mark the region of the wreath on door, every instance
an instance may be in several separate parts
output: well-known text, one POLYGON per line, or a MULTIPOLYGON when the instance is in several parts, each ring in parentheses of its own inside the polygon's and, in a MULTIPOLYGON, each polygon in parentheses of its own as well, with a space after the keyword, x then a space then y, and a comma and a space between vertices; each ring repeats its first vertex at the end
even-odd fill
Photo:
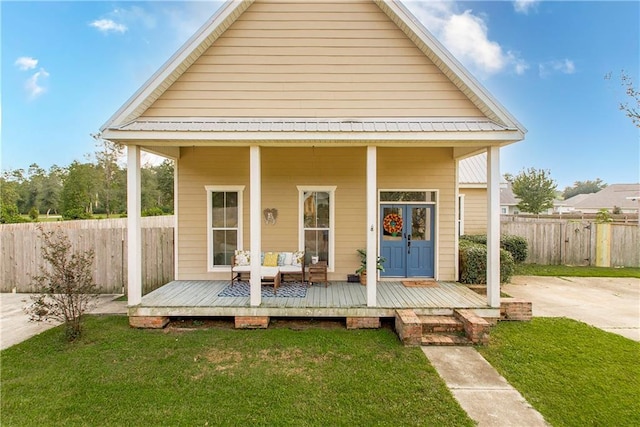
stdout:
POLYGON ((403 224, 403 220, 399 215, 394 213, 390 213, 384 217, 383 223, 383 227, 385 231, 395 236, 398 233, 402 231, 403 224))

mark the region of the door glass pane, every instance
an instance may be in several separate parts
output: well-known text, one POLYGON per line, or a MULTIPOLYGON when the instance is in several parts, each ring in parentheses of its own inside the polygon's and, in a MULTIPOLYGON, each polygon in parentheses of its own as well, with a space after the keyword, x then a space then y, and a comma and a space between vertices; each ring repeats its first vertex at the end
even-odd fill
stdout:
POLYGON ((213 266, 224 265, 230 265, 232 256, 237 248, 237 230, 213 230, 213 266))
POLYGON ((320 261, 328 261, 329 239, 329 230, 305 230, 304 234, 305 236, 305 250, 308 260, 312 256, 318 256, 320 261))
POLYGON ((428 227, 426 226, 427 222, 427 215, 428 209, 423 207, 413 207, 412 210, 412 223, 411 236, 412 240, 427 240, 428 227))
POLYGON ((381 202, 408 202, 412 201, 417 202, 423 202, 427 201, 427 193, 423 191, 398 191, 396 192, 391 191, 387 192, 381 192, 380 197, 381 202))
POLYGON ((382 221, 383 239, 388 241, 395 240, 402 240, 402 237, 404 228, 403 209, 396 207, 385 207, 383 210, 383 214, 381 220, 382 221))

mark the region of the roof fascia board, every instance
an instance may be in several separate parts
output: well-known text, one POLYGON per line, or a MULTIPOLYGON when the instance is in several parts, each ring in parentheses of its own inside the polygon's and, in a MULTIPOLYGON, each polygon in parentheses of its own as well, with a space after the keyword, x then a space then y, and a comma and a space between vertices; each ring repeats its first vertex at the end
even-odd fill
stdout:
POLYGON ((189 58, 199 47, 203 53, 224 31, 219 32, 218 36, 212 37, 216 29, 225 24, 225 31, 255 0, 229 0, 220 7, 217 12, 162 65, 159 70, 154 73, 105 123, 101 128, 101 132, 112 126, 120 126, 131 120, 134 113, 145 104, 150 105, 160 95, 153 97, 154 93, 163 85, 167 87, 178 78, 174 74, 179 67, 185 69, 192 64, 187 64, 189 58))
POLYGON ((227 140, 244 141, 280 140, 287 141, 313 140, 376 141, 384 140, 389 141, 420 141, 424 142, 437 141, 462 142, 486 142, 485 147, 494 143, 502 145, 522 140, 522 134, 518 131, 473 132, 463 133, 455 131, 447 132, 303 132, 299 131, 291 132, 266 132, 254 131, 232 132, 182 131, 123 131, 108 129, 101 135, 105 139, 116 141, 181 140, 223 141, 227 140))
POLYGON ((457 80, 473 92, 477 99, 469 98, 484 111, 483 105, 505 125, 509 127, 517 127, 523 135, 527 132, 526 128, 483 87, 466 69, 415 17, 399 0, 373 0, 383 12, 389 16, 410 39, 422 50, 424 54, 431 58, 436 66, 440 68, 451 80, 451 72, 457 79, 453 78, 452 81, 465 93, 464 87, 460 87, 457 80), (431 57, 429 50, 437 59, 431 57), (423 44, 416 43, 416 38, 423 44))

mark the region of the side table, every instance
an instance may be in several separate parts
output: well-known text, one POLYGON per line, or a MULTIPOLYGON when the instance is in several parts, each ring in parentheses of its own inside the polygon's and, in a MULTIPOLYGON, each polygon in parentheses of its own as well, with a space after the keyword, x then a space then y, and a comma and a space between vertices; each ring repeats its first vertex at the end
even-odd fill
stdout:
POLYGON ((308 280, 310 284, 315 283, 324 283, 326 288, 328 284, 327 275, 327 261, 320 261, 315 264, 310 264, 308 267, 308 280))

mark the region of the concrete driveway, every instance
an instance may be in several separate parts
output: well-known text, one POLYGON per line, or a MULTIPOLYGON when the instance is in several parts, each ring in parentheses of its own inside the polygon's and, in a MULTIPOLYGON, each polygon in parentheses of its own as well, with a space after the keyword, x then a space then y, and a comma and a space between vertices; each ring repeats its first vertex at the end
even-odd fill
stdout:
MULTIPOLYGON (((24 294, 2 293, 0 296, 0 350, 6 348, 23 341, 57 325, 57 323, 37 322, 30 322, 28 316, 22 309, 31 302, 31 294, 24 294)), ((94 308, 90 310, 90 313, 97 314, 127 314, 126 302, 113 301, 120 295, 100 295, 94 308)))
POLYGON ((502 291, 513 297, 524 299, 533 302, 533 317, 565 317, 581 321, 609 332, 615 333, 636 341, 640 341, 640 279, 634 278, 592 278, 570 277, 514 276, 510 284, 502 286, 502 291))

